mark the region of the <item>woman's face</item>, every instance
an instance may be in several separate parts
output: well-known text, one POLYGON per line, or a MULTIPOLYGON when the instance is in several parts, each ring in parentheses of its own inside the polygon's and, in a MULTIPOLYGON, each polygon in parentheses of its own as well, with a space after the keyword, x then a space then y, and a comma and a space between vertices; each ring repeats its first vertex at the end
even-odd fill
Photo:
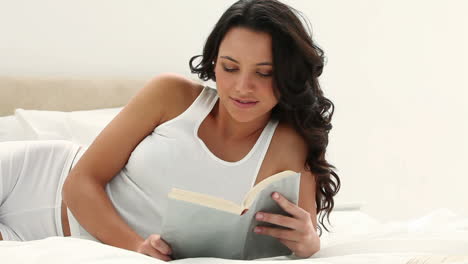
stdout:
POLYGON ((272 45, 270 35, 262 32, 257 32, 241 27, 234 27, 227 32, 220 44, 218 55, 215 64, 215 70, 217 88, 220 99, 220 103, 234 119, 240 122, 249 122, 269 115, 271 110, 278 102, 274 94, 272 45))

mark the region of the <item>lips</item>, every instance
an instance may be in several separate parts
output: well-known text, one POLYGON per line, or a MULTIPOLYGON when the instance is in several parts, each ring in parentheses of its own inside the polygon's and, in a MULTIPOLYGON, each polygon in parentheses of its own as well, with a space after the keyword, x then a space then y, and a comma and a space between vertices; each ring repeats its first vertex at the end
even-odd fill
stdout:
POLYGON ((231 99, 237 107, 242 108, 249 108, 254 106, 260 101, 257 101, 252 99, 248 99, 232 98, 231 96, 231 99))
POLYGON ((255 103, 259 101, 252 99, 234 98, 231 98, 234 100, 240 103, 255 103))

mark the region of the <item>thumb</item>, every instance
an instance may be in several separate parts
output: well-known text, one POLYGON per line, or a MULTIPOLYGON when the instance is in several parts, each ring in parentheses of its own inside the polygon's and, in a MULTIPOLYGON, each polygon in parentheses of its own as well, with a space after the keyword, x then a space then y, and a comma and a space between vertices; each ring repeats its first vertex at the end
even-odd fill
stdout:
POLYGON ((169 255, 172 253, 170 247, 159 237, 161 236, 153 237, 152 237, 150 241, 151 246, 156 249, 160 252, 164 254, 169 255))

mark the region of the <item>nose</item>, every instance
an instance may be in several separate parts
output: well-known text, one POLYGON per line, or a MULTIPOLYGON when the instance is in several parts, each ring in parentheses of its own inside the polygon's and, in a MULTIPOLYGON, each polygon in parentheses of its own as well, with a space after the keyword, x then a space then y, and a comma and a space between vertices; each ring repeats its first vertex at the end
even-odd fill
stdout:
POLYGON ((239 78, 236 85, 236 92, 241 95, 246 95, 252 93, 254 86, 250 76, 246 73, 244 73, 239 75, 239 78))

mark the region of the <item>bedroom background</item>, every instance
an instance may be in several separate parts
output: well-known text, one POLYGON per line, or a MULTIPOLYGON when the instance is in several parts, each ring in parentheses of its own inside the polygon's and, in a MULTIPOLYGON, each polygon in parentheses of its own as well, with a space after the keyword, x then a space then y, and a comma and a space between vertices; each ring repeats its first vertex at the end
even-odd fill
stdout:
MULTIPOLYGON (((289 4, 303 12, 311 22, 314 40, 325 50, 327 62, 321 78, 322 89, 336 106, 327 157, 337 168, 342 181, 342 188, 337 198, 338 202, 363 203, 362 210, 382 220, 403 220, 425 214, 437 208, 448 208, 454 212, 468 216, 468 168, 468 117, 468 19, 465 15, 468 3, 462 0, 442 1, 381 1, 363 0, 347 2, 337 1, 284 0, 289 4)), ((157 1, 153 0, 119 1, 102 0, 64 1, 53 0, 35 1, 16 0, 12 1, 0 0, 0 75, 77 78, 130 78, 146 80, 161 72, 174 72, 196 79, 189 71, 188 62, 190 57, 201 53, 205 39, 222 12, 234 1, 207 0, 203 1, 157 1)))

